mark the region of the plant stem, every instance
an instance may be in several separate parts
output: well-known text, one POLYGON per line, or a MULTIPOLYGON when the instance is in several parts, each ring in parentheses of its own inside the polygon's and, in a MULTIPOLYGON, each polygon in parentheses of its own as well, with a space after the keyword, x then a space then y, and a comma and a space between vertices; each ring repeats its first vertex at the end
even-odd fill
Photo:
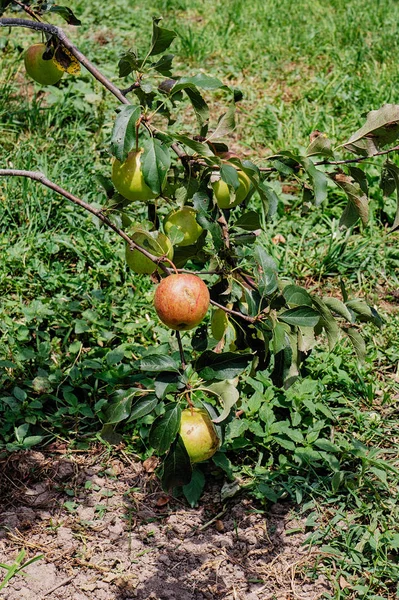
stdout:
POLYGON ((179 348, 180 355, 182 367, 183 370, 185 370, 186 366, 184 351, 181 338, 180 332, 176 330, 176 336, 179 348))

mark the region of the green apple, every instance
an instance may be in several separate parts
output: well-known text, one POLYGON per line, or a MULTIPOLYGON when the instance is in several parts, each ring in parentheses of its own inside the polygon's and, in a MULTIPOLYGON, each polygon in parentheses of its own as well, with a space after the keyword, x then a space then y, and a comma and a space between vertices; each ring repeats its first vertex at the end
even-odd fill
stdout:
MULTIPOLYGON (((165 234, 157 232, 155 234, 143 231, 137 231, 130 237, 133 241, 155 256, 162 256, 164 255, 171 260, 173 259, 173 247, 171 242, 165 234)), ((157 269, 156 264, 137 249, 131 250, 127 244, 126 249, 126 260, 129 267, 137 274, 151 274, 157 269)), ((165 266, 170 266, 166 260, 165 262, 165 266)))
POLYGON ((207 411, 203 409, 194 408, 192 409, 186 409, 182 411, 180 428, 179 433, 182 439, 188 454, 192 463, 200 462, 211 458, 219 448, 220 442, 214 426, 207 411))
POLYGON ((172 227, 174 226, 178 228, 185 237, 175 245, 180 246, 186 246, 195 244, 203 230, 196 220, 196 215, 197 213, 194 208, 186 206, 180 209, 171 211, 165 218, 163 223, 163 227, 166 234, 169 234, 172 227))
POLYGON ((141 148, 138 152, 134 151, 130 151, 126 159, 123 163, 116 159, 113 162, 111 179, 117 191, 128 200, 133 201, 147 201, 155 198, 156 196, 145 182, 141 167, 141 155, 143 151, 141 148))
POLYGON ((165 325, 174 330, 183 331, 193 329, 202 321, 206 314, 209 307, 210 299, 209 291, 206 285, 201 278, 195 275, 186 273, 179 273, 170 275, 163 279, 156 289, 154 297, 154 306, 159 318, 165 325))
POLYGON ((58 82, 62 78, 64 71, 61 70, 52 59, 46 60, 43 59, 43 55, 46 50, 46 45, 43 43, 39 43, 31 46, 27 49, 24 55, 24 63, 27 74, 38 83, 44 85, 52 85, 58 82))
POLYGON ((230 189, 226 182, 221 179, 215 181, 212 185, 218 207, 222 209, 230 209, 237 206, 242 203, 249 193, 251 182, 249 178, 244 171, 238 171, 237 173, 239 182, 239 186, 235 191, 235 197, 230 195, 230 189))

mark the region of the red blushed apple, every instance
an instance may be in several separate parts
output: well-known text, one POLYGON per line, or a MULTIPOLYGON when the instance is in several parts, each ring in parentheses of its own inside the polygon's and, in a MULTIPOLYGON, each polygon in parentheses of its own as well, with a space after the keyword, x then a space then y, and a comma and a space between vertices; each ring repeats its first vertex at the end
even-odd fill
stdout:
POLYGON ((172 274, 163 279, 156 289, 154 300, 155 309, 161 321, 171 329, 183 331, 193 329, 202 321, 209 307, 210 297, 208 289, 205 283, 198 276, 190 274, 183 273, 181 274, 172 274))

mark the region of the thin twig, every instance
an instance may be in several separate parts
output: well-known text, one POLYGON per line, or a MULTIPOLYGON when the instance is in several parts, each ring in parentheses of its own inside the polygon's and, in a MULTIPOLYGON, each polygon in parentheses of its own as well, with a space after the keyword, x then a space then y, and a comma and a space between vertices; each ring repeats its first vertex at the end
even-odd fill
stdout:
POLYGON ((180 355, 182 367, 183 370, 185 370, 186 366, 184 351, 181 338, 180 332, 176 330, 176 336, 179 348, 180 355))
POLYGON ((123 239, 127 242, 131 250, 136 249, 160 267, 168 275, 171 270, 161 263, 164 257, 158 257, 153 255, 133 241, 123 230, 118 227, 107 217, 103 213, 101 209, 94 208, 93 206, 77 197, 48 179, 40 172, 22 170, 6 169, 0 169, 0 176, 12 176, 29 178, 38 182, 47 187, 88 211, 109 227, 123 239))
POLYGON ((254 317, 252 317, 231 309, 229 309, 213 300, 210 300, 210 303, 214 306, 221 309, 226 312, 228 313, 236 316, 251 323, 254 323, 258 320, 254 317))
POLYGON ((18 0, 12 0, 13 2, 13 4, 15 4, 19 6, 28 14, 39 22, 41 22, 41 20, 39 16, 28 6, 24 4, 18 0))
POLYGON ((58 589, 71 582, 75 577, 75 575, 74 575, 62 581, 58 584, 54 586, 54 587, 47 591, 43 594, 43 598, 49 595, 58 589))

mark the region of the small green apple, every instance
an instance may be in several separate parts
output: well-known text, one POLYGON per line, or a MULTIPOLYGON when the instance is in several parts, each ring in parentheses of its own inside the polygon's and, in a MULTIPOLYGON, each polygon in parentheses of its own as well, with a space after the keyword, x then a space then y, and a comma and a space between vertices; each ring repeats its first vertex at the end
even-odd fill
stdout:
POLYGON ((212 185, 218 207, 222 209, 230 209, 237 206, 242 203, 249 193, 251 182, 249 178, 244 171, 238 171, 237 173, 239 182, 239 186, 235 191, 235 198, 230 197, 230 189, 226 182, 221 179, 215 181, 212 185))
POLYGON ((64 72, 60 69, 52 59, 46 60, 43 59, 43 55, 46 50, 46 45, 43 43, 39 43, 31 46, 27 49, 24 55, 24 63, 27 74, 38 83, 44 85, 52 85, 58 82, 62 77, 64 72))
POLYGON ((141 155, 144 149, 140 149, 138 152, 134 151, 130 151, 126 159, 123 163, 116 159, 113 162, 111 179, 117 191, 128 200, 133 201, 147 201, 155 198, 156 196, 145 182, 141 167, 141 155))
POLYGON ((154 299, 154 306, 160 320, 167 326, 172 329, 182 331, 193 329, 202 321, 206 314, 210 303, 210 296, 208 288, 201 278, 195 275, 186 273, 179 273, 170 275, 163 279, 156 289, 154 299))
POLYGON ((169 234, 172 227, 174 226, 178 228, 184 236, 183 240, 175 244, 178 246, 186 246, 195 244, 203 230, 196 220, 196 215, 197 213, 194 208, 186 206, 180 209, 171 211, 165 218, 163 223, 163 227, 166 234, 169 234))
MULTIPOLYGON (((152 233, 143 231, 137 231, 130 237, 133 241, 155 256, 165 256, 172 261, 174 252, 172 244, 168 237, 164 234, 159 232, 152 233)), ((130 250, 129 246, 126 246, 126 260, 129 267, 137 274, 152 274, 157 268, 155 263, 153 262, 137 249, 130 250)), ((166 260, 164 265, 169 266, 166 260)), ((163 270, 159 269, 160 273, 163 270)))
POLYGON ((180 428, 179 432, 191 461, 193 463, 201 462, 212 457, 219 448, 220 442, 214 426, 207 411, 203 409, 195 408, 191 409, 186 409, 182 411, 180 428))

